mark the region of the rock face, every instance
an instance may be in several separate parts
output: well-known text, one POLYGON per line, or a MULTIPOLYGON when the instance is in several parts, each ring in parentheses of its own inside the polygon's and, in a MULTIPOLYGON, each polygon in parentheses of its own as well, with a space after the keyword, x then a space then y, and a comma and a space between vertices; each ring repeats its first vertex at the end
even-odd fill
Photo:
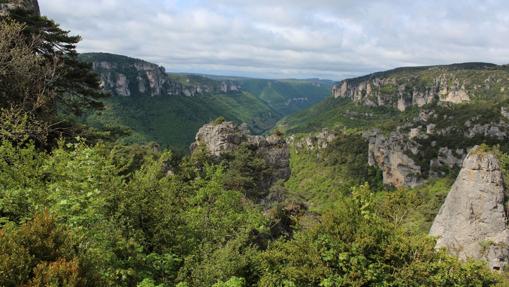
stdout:
POLYGON ((93 68, 100 75, 102 88, 118 96, 131 96, 135 94, 154 96, 160 96, 164 93, 168 95, 176 95, 182 93, 182 87, 176 83, 170 82, 165 72, 164 68, 157 66, 157 65, 142 61, 137 62, 131 61, 119 62, 100 61, 91 63, 93 68))
POLYGON ((411 106, 416 106, 420 107, 437 101, 442 102, 460 103, 470 101, 470 96, 464 86, 458 82, 454 82, 453 85, 449 84, 450 80, 445 76, 440 76, 433 81, 430 85, 418 88, 414 86, 400 82, 395 78, 379 78, 377 77, 358 82, 350 82, 350 80, 345 80, 333 88, 333 93, 336 98, 349 98, 358 103, 361 103, 367 106, 391 106, 396 108, 401 111, 404 111, 411 106))
POLYGON ((333 142, 337 139, 338 135, 334 132, 327 129, 323 129, 322 131, 314 135, 309 136, 297 141, 292 137, 290 137, 290 141, 295 144, 295 146, 299 149, 314 150, 325 149, 333 142))
POLYGON ((430 235, 438 237, 437 248, 445 248, 450 252, 462 259, 470 258, 485 259, 493 270, 501 270, 507 263, 509 259, 509 231, 507 227, 507 217, 504 204, 505 199, 503 179, 498 161, 493 154, 483 152, 478 148, 474 148, 465 159, 463 167, 445 201, 434 221, 430 231, 430 235))
POLYGON ((91 63, 94 70, 99 74, 102 88, 116 96, 121 96, 125 97, 134 96, 149 96, 153 97, 164 96, 187 96, 189 97, 206 94, 220 93, 224 94, 241 92, 241 86, 233 81, 217 81, 197 76, 192 76, 172 77, 166 73, 164 68, 152 63, 141 60, 118 55, 99 53, 95 54, 85 54, 80 56, 83 60, 91 63))
POLYGON ((335 98, 349 98, 355 102, 368 106, 381 106, 394 107, 403 112, 411 106, 421 107, 425 105, 437 102, 442 103, 461 103, 468 102, 480 94, 488 92, 501 93, 509 83, 507 76, 507 72, 503 69, 496 70, 498 66, 492 64, 478 63, 456 64, 458 65, 412 68, 401 68, 386 72, 372 74, 367 76, 342 81, 333 87, 333 94, 335 98), (479 70, 476 76, 472 78, 470 70, 479 70), (502 84, 502 88, 496 87, 502 84), (482 73, 487 71, 491 73, 482 73))
POLYGON ((221 123, 212 123, 204 125, 198 132, 196 136, 196 140, 191 147, 192 150, 200 146, 204 146, 212 155, 219 156, 233 151, 238 148, 241 144, 246 144, 256 151, 272 169, 273 172, 272 177, 267 184, 268 187, 278 180, 286 180, 290 177, 289 156, 290 158, 288 145, 284 138, 277 135, 272 135, 267 137, 250 135, 246 124, 238 126, 232 122, 225 122, 221 123))
POLYGON ((390 133, 384 133, 377 129, 364 133, 364 136, 369 143, 368 160, 370 166, 376 166, 382 170, 385 184, 397 187, 413 187, 423 183, 430 178, 439 178, 444 176, 450 171, 460 169, 469 150, 475 146, 484 143, 489 143, 490 145, 503 144, 509 139, 509 125, 504 114, 506 108, 502 108, 500 114, 492 114, 489 119, 483 119, 478 115, 458 120, 449 114, 426 108, 421 110, 419 116, 398 127, 390 133))
POLYGON ((246 141, 249 132, 245 125, 238 126, 231 122, 225 122, 218 124, 211 123, 203 126, 196 135, 195 142, 192 147, 193 149, 201 145, 205 146, 210 153, 215 156, 219 156, 225 153, 232 151, 242 143, 246 141))
POLYGON ((8 0, 7 3, 0 3, 0 16, 3 16, 8 14, 10 10, 19 9, 23 9, 34 12, 35 14, 40 15, 40 11, 39 7, 38 2, 37 0, 8 0))
POLYGON ((369 166, 377 166, 383 170, 383 180, 384 184, 399 187, 409 186, 410 187, 415 187, 423 182, 421 167, 417 165, 414 161, 408 154, 412 154, 416 155, 420 150, 416 142, 409 140, 400 133, 395 132, 387 136, 376 130, 364 135, 369 142, 368 159, 369 166))

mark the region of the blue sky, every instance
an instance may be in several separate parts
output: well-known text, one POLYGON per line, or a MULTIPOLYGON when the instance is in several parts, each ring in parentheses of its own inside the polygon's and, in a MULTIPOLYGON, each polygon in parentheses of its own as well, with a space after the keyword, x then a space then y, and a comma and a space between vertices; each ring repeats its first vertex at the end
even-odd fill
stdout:
POLYGON ((83 40, 79 47, 80 52, 109 52, 141 58, 165 66, 168 71, 247 76, 269 78, 303 78, 318 77, 336 80, 401 66, 444 64, 471 61, 481 61, 502 64, 509 63, 509 6, 505 0, 389 0, 255 0, 85 0, 38 0, 43 14, 54 19, 67 29, 82 36, 83 40))

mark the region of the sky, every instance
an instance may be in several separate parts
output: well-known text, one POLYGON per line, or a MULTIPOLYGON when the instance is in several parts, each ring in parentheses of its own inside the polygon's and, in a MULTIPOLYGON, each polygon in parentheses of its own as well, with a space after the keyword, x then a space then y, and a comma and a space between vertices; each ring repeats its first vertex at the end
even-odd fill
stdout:
POLYGON ((143 59, 163 66, 170 72, 198 73, 266 78, 320 78, 338 80, 403 66, 414 66, 472 62, 509 63, 509 6, 505 0, 265 0, 39 0, 42 14, 57 21, 62 27, 83 38, 78 48, 79 52, 109 52, 143 59))

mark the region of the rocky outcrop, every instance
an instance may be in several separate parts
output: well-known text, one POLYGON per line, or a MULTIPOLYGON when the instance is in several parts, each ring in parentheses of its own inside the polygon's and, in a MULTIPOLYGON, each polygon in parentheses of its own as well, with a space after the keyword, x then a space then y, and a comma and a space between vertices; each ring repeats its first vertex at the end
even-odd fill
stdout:
POLYGON ((442 102, 460 103, 470 101, 470 97, 464 86, 457 82, 451 85, 446 76, 440 76, 427 86, 421 87, 417 87, 410 83, 405 83, 394 78, 371 78, 358 82, 347 80, 343 81, 338 85, 333 88, 333 95, 337 98, 350 98, 355 102, 363 104, 367 106, 391 106, 396 108, 401 111, 404 111, 411 106, 416 106, 420 107, 437 101, 442 102))
POLYGON ((466 152, 464 148, 459 148, 454 150, 447 147, 440 147, 438 151, 438 156, 430 161, 430 177, 434 178, 438 178, 446 175, 443 168, 450 170, 461 166, 465 157, 466 157, 466 152))
POLYGON ((323 129, 322 131, 314 135, 311 135, 307 137, 297 140, 296 141, 294 137, 290 137, 290 140, 295 146, 298 149, 314 150, 325 149, 332 143, 337 139, 338 135, 334 132, 327 129, 323 129))
POLYGON ((433 103, 461 103, 468 102, 482 94, 501 93, 509 83, 507 76, 507 71, 503 69, 495 70, 498 66, 492 64, 474 63, 457 65, 415 68, 402 68, 370 75, 358 78, 344 80, 334 86, 332 92, 335 98, 349 98, 355 102, 368 106, 381 106, 394 107, 403 112, 411 106, 421 107, 433 103), (467 72, 474 69, 479 71, 494 70, 490 73, 478 73, 474 76, 467 72))
MULTIPOLYGON (((122 61, 92 61, 92 68, 99 74, 102 88, 116 96, 153 96, 151 97, 166 95, 184 95, 184 87, 180 84, 169 79, 164 68, 158 66, 147 62, 134 60, 130 61, 126 60, 122 61)), ((195 95, 195 91, 189 92, 189 96, 195 95)))
POLYGON ((185 96, 190 97, 201 95, 219 93, 224 94, 241 92, 241 86, 237 83, 231 80, 217 81, 198 76, 179 76, 172 77, 166 73, 164 68, 152 63, 141 60, 118 55, 98 53, 80 55, 82 60, 91 63, 94 70, 100 77, 102 88, 116 96, 121 96, 125 97, 134 96, 149 96, 153 97, 164 96, 185 96))
POLYGON ((37 0, 9 0, 5 2, 7 3, 0 3, 0 16, 4 16, 8 14, 10 10, 21 9, 31 11, 37 15, 40 15, 40 11, 39 7, 38 2, 37 0))
POLYGON ((232 81, 222 81, 220 84, 220 91, 223 93, 240 92, 241 90, 241 86, 238 84, 232 81))
POLYGON ((420 111, 419 116, 398 127, 390 133, 383 133, 379 129, 364 133, 364 137, 369 141, 368 161, 371 166, 375 166, 383 170, 384 183, 398 187, 415 186, 425 182, 429 179, 443 177, 452 171, 457 172, 460 168, 469 150, 476 145, 487 143, 491 145, 504 144, 509 138, 509 124, 504 116, 505 108, 500 109, 500 114, 492 114, 488 117, 477 115, 459 120, 454 117, 464 116, 458 113, 452 115, 447 113, 448 110, 432 109, 425 108, 420 111))
POLYGON ((473 258, 486 260, 492 269, 501 270, 507 263, 509 259, 509 231, 507 227, 507 217, 505 207, 505 196, 504 185, 499 163, 494 155, 483 151, 479 148, 474 148, 465 159, 461 170, 444 203, 434 221, 430 231, 431 235, 437 237, 437 248, 445 248, 454 255, 462 259, 473 258))
POLYGON ((242 144, 246 144, 256 152, 272 169, 272 176, 267 184, 268 187, 278 180, 286 180, 290 177, 289 156, 288 144, 283 137, 276 135, 272 135, 267 137, 251 135, 246 124, 238 125, 232 122, 223 122, 221 123, 211 123, 203 126, 196 135, 196 141, 192 144, 191 149, 193 150, 201 146, 207 149, 210 154, 218 157, 227 153, 232 152, 242 144))
POLYGON ((383 172, 383 180, 384 184, 399 187, 409 186, 414 187, 422 183, 423 179, 421 169, 408 154, 416 155, 419 151, 419 147, 417 143, 408 139, 402 134, 395 132, 387 136, 377 130, 364 134, 369 142, 368 159, 369 166, 378 166, 383 172))
POLYGON ((237 126, 234 122, 224 122, 222 123, 213 123, 207 124, 200 128, 195 138, 195 142, 190 149, 194 150, 197 146, 205 146, 209 153, 215 156, 219 156, 225 153, 231 152, 237 148, 242 143, 248 140, 249 131, 246 125, 237 126))

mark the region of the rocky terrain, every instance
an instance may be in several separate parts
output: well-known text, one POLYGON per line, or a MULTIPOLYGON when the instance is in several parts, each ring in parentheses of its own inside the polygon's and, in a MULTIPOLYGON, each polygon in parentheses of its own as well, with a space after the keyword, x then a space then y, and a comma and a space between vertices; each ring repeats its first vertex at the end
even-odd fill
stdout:
POLYGON ((92 63, 93 69, 100 75, 102 88, 116 96, 121 96, 125 97, 134 96, 149 96, 153 97, 164 96, 186 96, 190 97, 200 95, 219 93, 224 93, 224 94, 240 92, 242 87, 231 81, 216 81, 196 76, 174 78, 167 74, 164 68, 152 63, 137 59, 117 55, 98 53, 80 55, 81 60, 92 63))
POLYGON ((509 260, 509 231, 507 227, 507 217, 505 205, 505 193, 503 179, 499 162, 495 156, 476 147, 469 154, 463 162, 463 166, 452 188, 431 227, 430 234, 438 238, 436 248, 445 248, 454 255, 462 259, 473 258, 486 260, 491 268, 495 270, 502 270, 509 260))
POLYGON ((472 100, 503 93, 509 89, 509 72, 506 66, 500 66, 484 63, 467 63, 454 65, 413 68, 401 68, 385 72, 368 75, 363 77, 345 80, 334 86, 332 93, 335 98, 347 98, 367 106, 388 106, 403 111, 413 106, 421 107, 425 105, 438 102, 443 103, 464 103, 472 100))
POLYGON ((399 187, 408 186, 413 187, 418 185, 430 178, 436 178, 444 176, 447 170, 460 168, 464 158, 472 147, 480 143, 503 144, 509 139, 509 124, 504 114, 504 109, 500 109, 498 113, 489 115, 493 118, 481 120, 479 115, 466 119, 455 119, 454 116, 441 114, 438 110, 423 110, 418 117, 388 134, 375 130, 365 133, 365 137, 369 142, 368 160, 370 165, 377 166, 383 170, 384 183, 399 187))
POLYGON ((295 140, 295 136, 289 137, 289 142, 295 145, 299 149, 305 149, 309 151, 323 149, 327 148, 337 137, 337 134, 333 131, 328 130, 330 129, 324 129, 318 133, 304 138, 299 140, 295 140))
POLYGON ((30 11, 32 11, 38 15, 40 15, 40 11, 38 1, 36 0, 11 0, 9 1, 5 2, 0 2, 0 16, 6 15, 10 10, 19 9, 24 9, 30 11))
POLYGON ((404 216, 414 226, 421 221, 421 228, 437 238, 436 248, 446 248, 450 253, 463 260, 472 258, 486 261, 491 270, 506 271, 509 258, 509 239, 506 194, 504 180, 507 176, 507 157, 500 161, 488 147, 495 146, 498 154, 507 154, 509 150, 509 76, 507 66, 477 63, 417 68, 403 68, 343 81, 333 87, 331 97, 304 112, 284 119, 278 127, 288 134, 288 141, 292 149, 292 176, 288 181, 290 189, 297 190, 297 196, 311 200, 314 206, 327 205, 338 193, 349 194, 348 186, 367 182, 378 189, 395 188, 411 197, 426 192, 425 207, 414 215, 411 207, 406 207, 404 216), (293 173, 307 178, 294 178, 293 173), (315 190, 313 195, 308 194, 309 190, 315 190), (314 175, 318 180, 309 180, 314 175))
MULTIPOLYGON (((396 187, 416 187, 430 179, 443 177, 453 170, 459 169, 469 150, 476 145, 484 143, 505 145, 509 137, 509 123, 505 114, 505 108, 499 108, 499 113, 490 114, 490 118, 482 118, 477 115, 469 116, 465 113, 463 118, 459 118, 446 110, 434 109, 424 109, 413 119, 391 131, 383 131, 379 129, 370 129, 362 133, 368 144, 368 150, 365 158, 370 166, 377 167, 382 171, 384 184, 396 187)), ((337 139, 339 133, 329 129, 324 129, 320 132, 313 133, 296 140, 294 135, 289 137, 289 142, 295 145, 297 150, 304 149, 309 151, 325 149, 337 139)), ((491 113, 489 110, 481 113, 491 113)))
POLYGON ((265 137, 261 136, 251 135, 246 124, 238 125, 232 122, 223 122, 221 123, 209 123, 200 128, 196 136, 196 141, 192 144, 191 149, 194 150, 199 147, 203 147, 211 154, 217 157, 234 151, 243 144, 254 150, 271 168, 272 172, 271 178, 267 184, 269 186, 278 180, 287 180, 291 173, 289 163, 290 157, 287 143, 283 137, 278 135, 273 135, 265 137))
POLYGON ((470 149, 478 144, 501 145, 504 150, 508 148, 507 142, 509 138, 509 71, 507 66, 479 63, 467 63, 454 65, 413 68, 402 68, 342 81, 332 88, 332 97, 302 113, 285 119, 278 125, 281 130, 290 132, 303 131, 308 134, 296 143, 297 148, 305 148, 309 150, 327 147, 334 139, 334 131, 356 134, 362 133, 369 145, 366 158, 370 166, 378 168, 382 171, 384 184, 396 187, 416 187, 433 179, 456 173, 470 149))

